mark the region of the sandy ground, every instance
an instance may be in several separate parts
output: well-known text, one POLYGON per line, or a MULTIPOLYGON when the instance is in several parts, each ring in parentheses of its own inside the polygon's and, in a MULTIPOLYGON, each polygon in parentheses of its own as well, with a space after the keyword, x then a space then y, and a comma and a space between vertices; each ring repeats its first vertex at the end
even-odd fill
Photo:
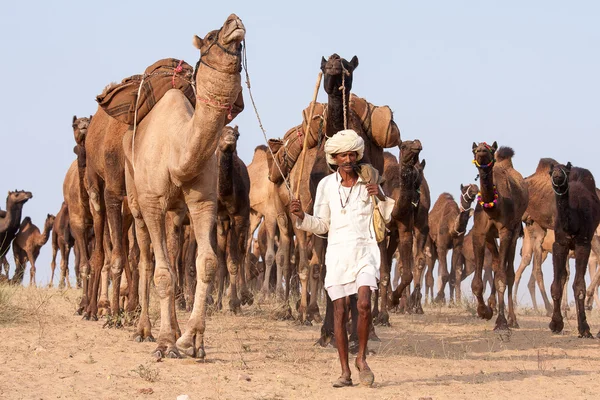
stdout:
MULTIPOLYGON (((369 362, 376 375, 374 388, 355 387, 335 389, 330 385, 339 374, 337 351, 313 346, 319 335, 320 326, 300 326, 293 322, 272 320, 271 313, 274 306, 270 303, 255 304, 236 316, 226 312, 216 313, 208 319, 206 336, 207 358, 202 364, 192 359, 154 361, 151 354, 153 343, 136 343, 131 340, 132 329, 102 329, 103 321, 90 322, 73 315, 78 295, 76 290, 68 290, 0 287, 0 399, 174 399, 185 393, 191 399, 323 399, 479 399, 483 398, 538 399, 597 399, 600 395, 600 342, 596 339, 577 339, 576 320, 568 320, 563 335, 552 335, 547 327, 549 319, 526 309, 520 309, 520 329, 512 331, 512 336, 493 333, 493 322, 476 319, 472 307, 425 307, 425 315, 391 315, 391 328, 377 327, 382 342, 369 342, 369 362)), ((600 327, 600 320, 596 311, 589 317, 594 334, 600 327)), ((158 311, 154 303, 152 313, 155 327, 158 319, 158 311)), ((180 312, 182 330, 189 315, 180 312)), ((353 372, 356 383, 359 374, 353 372)))

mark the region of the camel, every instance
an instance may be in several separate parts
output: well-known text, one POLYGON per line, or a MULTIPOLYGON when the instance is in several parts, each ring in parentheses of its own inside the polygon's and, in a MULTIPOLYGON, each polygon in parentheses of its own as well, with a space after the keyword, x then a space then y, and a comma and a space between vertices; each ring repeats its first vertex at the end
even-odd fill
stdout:
POLYGON ((472 284, 472 289, 478 301, 477 314, 482 318, 489 320, 493 316, 492 308, 484 303, 483 294, 482 271, 483 267, 486 243, 495 242, 494 238, 499 237, 500 241, 499 252, 499 266, 494 272, 494 282, 497 293, 498 313, 494 330, 507 330, 511 327, 518 328, 512 295, 514 280, 514 259, 517 240, 521 231, 521 218, 528 206, 528 188, 521 174, 514 169, 512 164, 513 150, 507 146, 499 149, 495 141, 491 146, 484 142, 478 144, 473 143, 472 148, 474 156, 474 163, 478 170, 481 184, 474 216, 473 241, 476 268, 472 284), (508 322, 505 316, 505 292, 508 285, 508 322))
POLYGON ((233 127, 227 126, 223 128, 217 149, 217 163, 218 167, 217 194, 218 203, 217 210, 217 242, 218 246, 217 257, 219 262, 217 308, 221 307, 226 270, 228 270, 231 277, 240 276, 242 284, 240 290, 241 300, 238 296, 237 282, 233 279, 229 280, 230 288, 229 293, 230 297, 229 306, 231 311, 238 312, 241 304, 252 304, 253 300, 251 295, 246 286, 244 268, 244 263, 247 250, 247 236, 249 228, 250 212, 250 202, 249 198, 250 180, 246 166, 237 154, 237 143, 240 134, 237 125, 233 127))
POLYGON ((11 282, 21 284, 23 280, 24 273, 28 261, 31 264, 30 269, 30 285, 36 286, 36 267, 35 263, 39 255, 41 247, 46 244, 50 236, 50 231, 52 230, 55 219, 55 215, 48 214, 44 224, 43 230, 41 233, 38 227, 32 222, 30 217, 25 217, 21 223, 19 230, 13 242, 13 253, 15 260, 16 270, 11 282))
POLYGON ((552 252, 553 256, 554 278, 551 288, 551 293, 554 305, 552 318, 549 326, 552 332, 560 333, 564 326, 561 310, 561 301, 567 276, 567 259, 569 250, 574 250, 576 262, 576 272, 573 285, 578 323, 579 338, 591 338, 590 328, 586 320, 585 307, 586 288, 585 283, 585 273, 591 249, 591 243, 600 220, 600 200, 597 195, 594 177, 589 170, 572 166, 570 162, 565 165, 559 164, 551 166, 550 171, 551 183, 555 196, 557 213, 554 227, 555 239, 552 252))
POLYGON ((25 191, 16 191, 8 192, 6 203, 6 210, 0 218, 0 256, 4 258, 12 242, 16 235, 21 223, 21 217, 23 205, 30 199, 33 197, 31 192, 25 191))
MULTIPOLYGON (((493 280, 493 272, 497 267, 499 259, 497 246, 493 243, 490 244, 486 243, 486 246, 483 267, 483 290, 485 293, 485 287, 489 285, 491 292, 488 302, 488 304, 492 309, 496 309, 496 291, 493 280)), ((473 246, 473 229, 471 229, 464 237, 463 245, 462 245, 460 257, 458 263, 457 268, 461 269, 460 281, 457 280, 454 284, 457 286, 475 271, 475 258, 473 246)))
MULTIPOLYGON (((195 78, 197 98, 195 109, 180 90, 168 90, 138 126, 135 138, 131 129, 122 140, 127 162, 126 181, 129 204, 135 220, 137 238, 140 249, 140 297, 142 309, 134 340, 153 340, 148 311, 149 274, 152 269, 150 245, 154 252, 155 265, 154 279, 161 306, 161 321, 155 357, 180 357, 180 350, 188 356, 205 358, 204 341, 207 290, 219 266, 215 252, 216 233, 215 226, 217 207, 217 158, 215 153, 222 130, 231 115, 231 107, 241 93, 241 50, 246 31, 242 22, 235 14, 231 14, 220 29, 209 32, 202 40, 196 35, 192 41, 201 54, 195 78), (181 336, 175 312, 175 293, 176 275, 167 255, 165 217, 167 210, 181 210, 188 208, 198 246, 196 262, 197 282, 193 309, 185 332, 181 336)), ((231 281, 238 278, 231 270, 231 281)))
MULTIPOLYGON (((425 160, 417 163, 422 147, 420 140, 405 140, 400 144, 399 179, 399 185, 393 189, 391 196, 396 201, 392 214, 392 220, 390 224, 390 236, 387 250, 386 265, 386 278, 388 282, 390 265, 393 254, 398 248, 400 255, 401 273, 395 276, 400 275, 400 282, 392 294, 392 306, 398 306, 402 295, 413 279, 413 237, 415 218, 421 196, 420 190, 425 160)), ((389 316, 387 312, 387 287, 380 284, 381 309, 377 320, 381 324, 389 325, 389 316)), ((381 281, 385 281, 382 276, 381 281)))
POLYGON ((439 262, 438 271, 438 288, 435 302, 445 302, 445 285, 450 279, 447 263, 447 251, 452 249, 451 270, 455 275, 454 282, 458 283, 454 288, 451 283, 451 302, 455 293, 456 295, 455 301, 461 302, 461 293, 460 286, 462 270, 459 266, 459 261, 463 245, 464 237, 469 219, 472 212, 471 204, 475 199, 479 190, 477 185, 472 184, 460 185, 460 205, 458 205, 450 193, 442 193, 438 198, 429 214, 429 228, 430 246, 429 271, 433 270, 436 258, 439 262))
POLYGON ((79 270, 77 277, 78 286, 82 286, 82 296, 80 304, 77 310, 78 315, 84 313, 90 303, 89 282, 90 271, 89 264, 89 240, 91 236, 92 218, 90 210, 88 193, 86 189, 86 170, 87 160, 85 148, 86 138, 91 119, 86 117, 78 118, 74 115, 72 125, 73 133, 76 144, 73 150, 77 157, 68 168, 63 183, 63 197, 68 210, 68 222, 73 239, 76 258, 75 263, 75 271, 79 270))
POLYGON ((95 245, 90 261, 92 272, 92 284, 90 294, 90 301, 85 317, 89 319, 96 319, 98 308, 108 308, 106 299, 99 304, 97 300, 103 267, 105 271, 102 292, 107 291, 108 268, 110 268, 110 275, 113 287, 112 296, 110 300, 110 313, 115 316, 119 314, 119 299, 121 276, 127 260, 125 253, 127 246, 127 234, 129 227, 124 224, 123 207, 123 199, 126 194, 125 181, 125 161, 123 151, 123 138, 129 126, 111 117, 99 106, 89 126, 85 141, 85 147, 87 158, 85 174, 95 237, 95 245), (109 227, 111 249, 106 249, 104 242, 104 234, 105 226, 109 227), (110 260, 105 260, 105 254, 110 254, 110 260))
MULTIPOLYGON (((63 201, 61 208, 57 214, 54 223, 52 231, 52 242, 51 277, 49 285, 51 288, 53 284, 56 265, 56 257, 59 250, 61 255, 59 285, 59 289, 65 288, 65 281, 68 288, 71 288, 68 265, 70 252, 74 245, 74 239, 70 231, 69 218, 69 214, 67 204, 63 201)), ((79 268, 76 262, 75 274, 79 276, 79 268)), ((80 278, 78 276, 77 280, 77 288, 80 288, 80 278)))
MULTIPOLYGON (((257 228, 261 225, 261 229, 265 230, 267 239, 265 253, 263 258, 265 265, 265 273, 263 282, 261 286, 261 290, 263 294, 269 293, 271 289, 269 279, 276 258, 275 245, 275 238, 277 234, 278 216, 285 212, 284 207, 276 193, 276 189, 275 184, 268 179, 269 169, 270 171, 269 162, 272 162, 272 157, 268 154, 269 150, 266 145, 259 145, 255 149, 252 161, 247 168, 250 180, 250 186, 249 197, 251 210, 249 232, 247 238, 248 243, 246 247, 249 252, 252 248, 250 244, 257 228)), ((278 291, 283 291, 282 280, 282 273, 281 264, 278 264, 277 271, 277 281, 275 289, 278 291)))

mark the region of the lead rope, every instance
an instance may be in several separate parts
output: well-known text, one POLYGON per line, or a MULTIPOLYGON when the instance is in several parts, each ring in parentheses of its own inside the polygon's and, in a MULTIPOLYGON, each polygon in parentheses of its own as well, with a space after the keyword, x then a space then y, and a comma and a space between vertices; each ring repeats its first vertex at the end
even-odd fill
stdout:
POLYGON ((255 103, 252 93, 250 80, 247 65, 246 43, 244 39, 243 45, 242 56, 242 65, 245 72, 246 79, 246 83, 253 108, 256 116, 266 144, 269 151, 280 173, 284 180, 284 183, 289 193, 290 199, 293 199, 293 195, 291 187, 280 166, 278 161, 275 159, 275 155, 268 144, 268 139, 255 103))
POLYGON ((343 108, 344 126, 344 130, 348 129, 347 126, 347 109, 346 94, 345 79, 346 75, 349 75, 349 73, 345 68, 342 61, 340 61, 340 63, 342 70, 342 85, 340 89, 342 90, 343 98, 343 108))

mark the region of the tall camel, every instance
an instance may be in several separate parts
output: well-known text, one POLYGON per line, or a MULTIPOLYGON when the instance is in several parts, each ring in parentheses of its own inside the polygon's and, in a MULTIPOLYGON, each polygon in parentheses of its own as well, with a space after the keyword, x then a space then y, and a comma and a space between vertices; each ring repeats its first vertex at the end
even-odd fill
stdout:
POLYGON ((30 285, 36 286, 36 267, 35 263, 39 255, 41 247, 46 244, 50 236, 50 231, 52 230, 55 219, 55 215, 48 214, 44 224, 42 233, 37 226, 33 224, 30 217, 24 218, 20 226, 19 231, 13 241, 13 253, 15 260, 16 270, 12 280, 13 283, 22 284, 24 273, 28 261, 30 264, 30 285))
POLYGON ((242 304, 251 304, 253 299, 245 284, 244 263, 247 250, 247 237, 250 219, 250 202, 249 198, 250 180, 246 166, 237 154, 237 143, 240 135, 237 125, 233 127, 227 126, 223 128, 217 149, 217 163, 218 167, 217 194, 218 203, 217 210, 217 241, 218 247, 217 256, 219 264, 217 308, 221 307, 226 268, 230 274, 229 306, 231 311, 237 312, 242 304), (237 282, 232 278, 237 275, 241 279, 240 298, 238 298, 237 282))
MULTIPOLYGON (((59 289, 63 289, 66 283, 68 288, 71 288, 68 265, 70 252, 74 245, 74 239, 70 230, 68 208, 66 202, 63 201, 61 208, 57 214, 54 223, 52 231, 52 242, 51 277, 49 285, 51 288, 53 284, 56 265, 56 258, 58 251, 60 251, 61 257, 59 283, 59 289)), ((76 264, 76 275, 79 275, 78 267, 76 264)), ((78 277, 77 281, 79 284, 80 280, 78 277)))
MULTIPOLYGON (((218 264, 215 252, 216 238, 215 224, 217 207, 217 159, 215 154, 222 129, 228 121, 234 103, 241 93, 241 50, 246 31, 242 22, 235 14, 230 14, 221 29, 210 31, 203 40, 195 35, 193 43, 202 52, 195 79, 197 98, 195 109, 180 90, 169 90, 139 124, 135 137, 130 129, 122 140, 127 163, 126 176, 128 200, 135 222, 140 255, 140 297, 142 309, 135 335, 136 340, 153 340, 148 312, 149 273, 152 269, 150 245, 154 252, 155 264, 154 279, 161 306, 161 321, 157 347, 154 353, 156 357, 180 357, 179 349, 189 356, 205 358, 204 339, 207 289, 215 276, 218 264), (168 209, 182 209, 187 206, 198 246, 196 262, 197 282, 193 309, 185 332, 178 340, 179 328, 175 312, 175 272, 167 254, 165 216, 168 209)), ((237 278, 230 270, 232 281, 237 278)))
MULTIPOLYGON (((127 233, 129 227, 124 226, 123 219, 123 199, 126 194, 124 168, 125 164, 123 149, 123 138, 129 126, 111 117, 99 106, 89 126, 85 142, 85 148, 87 156, 86 175, 88 192, 95 236, 95 245, 90 261, 92 272, 92 285, 87 316, 95 319, 98 309, 97 297, 99 293, 102 270, 104 266, 109 267, 113 287, 112 296, 110 300, 110 311, 112 315, 119 315, 119 298, 121 277, 127 258, 125 254, 127 233), (104 230, 107 225, 109 229, 111 249, 106 249, 104 245, 104 230), (105 253, 110 253, 110 261, 105 260, 105 253)), ((103 286, 107 286, 106 279, 103 286)))
POLYGON ((16 191, 8 192, 6 203, 6 210, 0 218, 0 256, 5 257, 8 250, 17 233, 21 223, 21 218, 23 205, 30 199, 32 198, 32 193, 27 191, 16 191))
POLYGON ((459 266, 459 262, 467 226, 472 210, 471 206, 476 197, 479 190, 477 185, 472 184, 460 185, 460 205, 456 203, 453 196, 448 193, 441 193, 429 214, 429 232, 431 243, 430 248, 431 256, 429 260, 431 271, 437 258, 439 262, 438 271, 438 280, 436 302, 445 302, 445 286, 451 279, 447 264, 447 251, 452 249, 451 270, 455 275, 454 282, 458 283, 455 287, 451 287, 451 295, 449 299, 453 300, 452 294, 456 294, 456 301, 461 302, 461 293, 460 286, 462 270, 459 266))
POLYGON ((512 161, 514 151, 508 147, 499 148, 495 141, 491 146, 483 142, 478 144, 473 143, 472 148, 475 164, 478 170, 481 184, 474 216, 473 241, 476 268, 472 284, 472 289, 478 301, 477 312, 480 318, 491 319, 493 314, 492 308, 484 304, 482 274, 486 243, 495 242, 494 238, 499 237, 500 241, 498 269, 494 271, 494 282, 497 293, 498 313, 494 330, 507 330, 511 327, 518 328, 512 295, 512 290, 514 282, 514 259, 517 240, 521 231, 521 218, 528 206, 528 188, 520 173, 513 168, 512 161), (505 292, 508 285, 508 322, 505 316, 505 292))
POLYGON ((557 214, 555 222, 555 241, 553 245, 553 256, 554 278, 551 288, 551 293, 554 303, 552 319, 549 326, 553 333, 561 333, 564 324, 561 312, 561 301, 567 274, 567 259, 569 250, 574 250, 576 262, 576 272, 573 287, 577 312, 579 337, 591 338, 590 328, 586 320, 585 307, 586 288, 585 283, 585 274, 591 249, 591 243, 600 220, 600 200, 597 195, 594 177, 589 170, 572 166, 570 162, 565 165, 559 164, 551 166, 550 170, 551 182, 555 195, 557 214))

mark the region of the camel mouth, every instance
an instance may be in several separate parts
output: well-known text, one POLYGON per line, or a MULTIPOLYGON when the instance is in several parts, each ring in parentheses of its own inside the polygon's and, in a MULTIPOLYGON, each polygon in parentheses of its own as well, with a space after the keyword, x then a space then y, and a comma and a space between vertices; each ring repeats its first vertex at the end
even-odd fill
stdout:
POLYGON ((224 44, 226 45, 234 42, 238 43, 245 39, 246 30, 241 20, 233 13, 227 20, 224 26, 222 39, 224 44))
POLYGON ((224 144, 231 145, 235 144, 236 142, 237 141, 233 138, 227 138, 223 139, 224 144))

